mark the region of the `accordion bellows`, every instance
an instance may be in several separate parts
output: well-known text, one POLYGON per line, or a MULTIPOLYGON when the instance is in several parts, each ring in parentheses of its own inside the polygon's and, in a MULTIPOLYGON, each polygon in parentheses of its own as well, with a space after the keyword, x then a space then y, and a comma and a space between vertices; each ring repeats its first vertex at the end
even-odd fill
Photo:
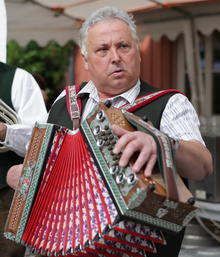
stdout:
MULTIPOLYGON (((185 202, 176 203, 167 199, 166 190, 163 183, 156 180, 158 173, 153 179, 146 182, 142 175, 136 175, 129 166, 122 170, 116 165, 120 156, 114 156, 111 151, 118 138, 111 132, 111 124, 114 123, 131 130, 135 129, 124 117, 121 111, 112 107, 107 110, 105 106, 100 105, 96 108, 87 120, 82 123, 79 130, 74 132, 65 128, 50 124, 42 124, 36 123, 24 163, 21 176, 18 184, 5 228, 4 237, 27 246, 36 252, 52 256, 143 256, 143 252, 156 252, 156 244, 166 244, 162 230, 177 232, 190 221, 194 214, 196 208, 185 202), (154 201, 157 211, 148 212, 147 199, 154 201), (155 184, 157 189, 148 187, 155 184)), ((187 192, 187 200, 191 195, 187 192)))

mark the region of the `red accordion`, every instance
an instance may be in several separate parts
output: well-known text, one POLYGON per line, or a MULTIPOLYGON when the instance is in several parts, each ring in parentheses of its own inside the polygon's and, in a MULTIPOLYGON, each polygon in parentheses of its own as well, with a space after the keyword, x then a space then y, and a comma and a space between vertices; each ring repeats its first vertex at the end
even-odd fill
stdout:
POLYGON ((192 196, 185 186, 180 177, 175 172, 175 164, 169 138, 138 117, 113 107, 108 108, 102 102, 80 126, 80 129, 75 132, 52 124, 42 124, 36 123, 24 163, 21 176, 18 184, 5 228, 4 236, 7 238, 30 247, 33 251, 51 256, 143 256, 143 252, 156 252, 156 243, 166 244, 162 231, 179 232, 193 217, 197 208, 192 203, 192 196), (116 124, 130 131, 140 129, 152 135, 156 140, 158 152, 158 166, 154 171, 151 178, 145 178, 141 172, 137 174, 132 171, 132 161, 126 168, 119 168, 118 163, 120 155, 116 156, 111 152, 118 137, 111 130, 111 124, 116 124))

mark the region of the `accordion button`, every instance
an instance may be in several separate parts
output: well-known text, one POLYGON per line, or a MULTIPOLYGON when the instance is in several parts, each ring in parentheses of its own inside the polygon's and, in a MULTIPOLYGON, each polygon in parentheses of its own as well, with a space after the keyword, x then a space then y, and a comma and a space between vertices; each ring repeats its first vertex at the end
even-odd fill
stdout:
POLYGON ((133 173, 129 175, 127 179, 127 183, 130 185, 132 185, 136 183, 137 179, 137 177, 135 173, 133 173))
POLYGON ((113 156, 113 161, 117 160, 118 158, 118 156, 116 155, 113 156))
POLYGON ((100 135, 104 137, 105 135, 105 131, 101 131, 100 134, 100 135))
POLYGON ((109 145, 108 148, 108 150, 112 150, 113 149, 112 145, 109 145))
POLYGON ((102 138, 105 142, 108 138, 107 136, 102 136, 102 138))
POLYGON ((116 144, 116 140, 114 138, 112 141, 111 139, 111 144, 114 145, 116 144))
POLYGON ((93 131, 94 135, 99 135, 101 131, 101 127, 100 126, 96 126, 93 131))
POLYGON ((106 100, 104 103, 107 108, 110 108, 111 106, 111 101, 110 100, 106 100))
POLYGON ((153 183, 152 183, 148 186, 148 190, 151 192, 152 192, 156 189, 156 185, 153 183))
POLYGON ((189 198, 188 202, 192 207, 195 203, 195 199, 196 198, 192 197, 190 198, 189 198))
POLYGON ((104 144, 105 143, 103 139, 99 139, 97 142, 97 146, 100 147, 102 147, 104 144))
POLYGON ((109 135, 111 135, 111 130, 109 128, 107 131, 106 129, 106 134, 109 135))
POLYGON ((117 176, 116 178, 116 182, 117 184, 121 184, 124 183, 125 179, 125 177, 124 173, 120 172, 117 176))
POLYGON ((113 157, 113 161, 116 161, 120 159, 121 155, 115 154, 113 157))
POLYGON ((114 138, 113 134, 110 134, 109 137, 110 140, 114 139, 114 138))
POLYGON ((110 145, 110 141, 108 140, 106 140, 105 143, 106 146, 109 146, 110 145))
POLYGON ((99 121, 103 121, 105 119, 105 115, 103 110, 102 110, 98 112, 96 116, 96 119, 99 121))
POLYGON ((146 115, 145 114, 142 118, 143 121, 148 122, 149 121, 149 117, 146 115))
POLYGON ((114 175, 120 171, 120 167, 118 165, 114 165, 110 167, 110 172, 113 176, 114 175))

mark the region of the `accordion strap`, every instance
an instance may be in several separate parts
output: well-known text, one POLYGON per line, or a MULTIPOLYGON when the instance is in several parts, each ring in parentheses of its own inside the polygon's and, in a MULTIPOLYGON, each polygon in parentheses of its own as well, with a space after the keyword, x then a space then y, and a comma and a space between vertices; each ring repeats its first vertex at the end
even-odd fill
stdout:
MULTIPOLYGON (((81 107, 81 101, 80 96, 78 99, 76 96, 80 90, 80 85, 74 85, 66 87, 67 102, 67 106, 69 113, 69 114, 73 123, 73 128, 74 130, 78 128, 79 126, 81 107)), ((163 90, 152 93, 136 98, 133 104, 132 105, 128 103, 120 107, 120 109, 125 110, 129 112, 133 112, 138 109, 153 101, 166 94, 171 93, 179 93, 184 94, 180 91, 175 89, 170 89, 166 90, 163 90)))
POLYGON ((81 102, 79 98, 78 100, 76 96, 79 91, 80 87, 80 85, 76 85, 74 86, 69 86, 65 88, 66 91, 67 107, 69 114, 73 123, 73 130, 75 130, 79 128, 80 120, 80 114, 81 102))
POLYGON ((138 109, 153 101, 166 94, 171 93, 179 93, 184 94, 180 91, 175 89, 169 89, 167 90, 163 90, 151 93, 140 97, 136 98, 133 104, 130 104, 128 103, 120 107, 120 109, 125 110, 129 112, 133 112, 138 109))

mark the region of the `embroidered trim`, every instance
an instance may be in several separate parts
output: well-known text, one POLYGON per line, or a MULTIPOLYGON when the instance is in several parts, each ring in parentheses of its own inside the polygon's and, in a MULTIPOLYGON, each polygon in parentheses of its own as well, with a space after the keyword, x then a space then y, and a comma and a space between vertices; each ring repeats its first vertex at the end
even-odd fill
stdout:
POLYGON ((163 90, 159 91, 146 95, 143 96, 136 99, 132 105, 128 104, 123 105, 120 109, 125 110, 129 112, 132 112, 136 110, 153 101, 159 98, 159 97, 169 93, 173 93, 174 92, 184 94, 180 91, 175 89, 170 89, 168 90, 163 90))
MULTIPOLYGON (((180 91, 175 89, 170 89, 166 90, 163 90, 148 94, 143 96, 136 99, 132 105, 128 103, 120 107, 120 109, 125 110, 129 112, 132 112, 155 100, 159 98, 159 97, 169 93, 179 93, 184 94, 180 91)), ((80 117, 81 109, 81 101, 80 97, 78 100, 76 96, 80 89, 80 85, 70 86, 66 87, 67 101, 67 106, 69 114, 71 118, 72 121, 73 119, 71 111, 71 105, 75 105, 77 108, 80 117)))

